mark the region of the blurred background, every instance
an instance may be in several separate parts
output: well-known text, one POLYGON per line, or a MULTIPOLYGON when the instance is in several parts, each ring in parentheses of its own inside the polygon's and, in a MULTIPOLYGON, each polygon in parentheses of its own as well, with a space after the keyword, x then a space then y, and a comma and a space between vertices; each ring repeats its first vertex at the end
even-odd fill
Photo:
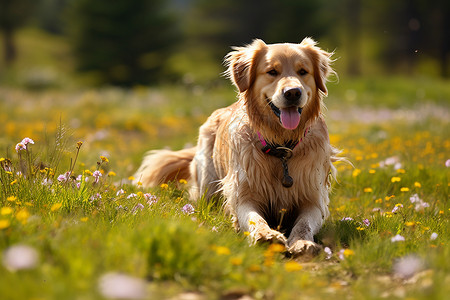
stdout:
POLYGON ((248 43, 259 37, 269 43, 280 42, 300 42, 305 35, 317 39, 323 49, 336 52, 336 68, 341 77, 376 76, 403 76, 450 77, 450 0, 440 0, 366 0, 197 0, 0 0, 0 35, 1 41, 0 86, 18 86, 30 89, 61 88, 76 86, 99 86, 110 85, 127 87, 168 83, 201 84, 205 86, 221 84, 226 81, 219 75, 223 71, 222 60, 231 47, 248 43))

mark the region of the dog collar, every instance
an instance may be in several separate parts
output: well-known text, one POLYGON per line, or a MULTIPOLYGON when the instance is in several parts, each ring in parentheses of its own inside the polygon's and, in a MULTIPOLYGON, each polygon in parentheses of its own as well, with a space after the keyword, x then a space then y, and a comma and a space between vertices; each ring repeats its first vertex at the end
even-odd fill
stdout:
POLYGON ((293 180, 289 173, 287 162, 292 156, 293 151, 296 146, 300 143, 310 130, 308 126, 304 132, 303 136, 297 141, 293 140, 289 140, 284 143, 284 145, 277 144, 271 143, 265 140, 260 132, 257 132, 260 141, 263 147, 261 149, 263 153, 279 158, 282 162, 283 172, 282 186, 289 188, 293 185, 293 180))

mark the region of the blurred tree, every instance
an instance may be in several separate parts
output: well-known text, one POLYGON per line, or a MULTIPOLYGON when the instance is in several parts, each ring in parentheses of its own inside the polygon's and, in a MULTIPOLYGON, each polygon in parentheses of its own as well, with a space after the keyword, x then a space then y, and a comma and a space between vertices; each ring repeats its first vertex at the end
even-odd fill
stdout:
POLYGON ((164 0, 117 0, 113 1, 105 0, 74 0, 71 4, 68 11, 68 25, 73 44, 73 48, 78 62, 79 71, 87 71, 94 75, 102 83, 108 83, 116 85, 126 85, 154 83, 163 76, 165 63, 174 45, 178 43, 180 37, 175 17, 168 8, 164 0))
POLYGON ((0 0, 0 29, 2 33, 3 37, 4 57, 4 61, 6 65, 10 64, 15 60, 17 53, 14 37, 15 31, 26 22, 33 11, 35 1, 31 0, 0 0))

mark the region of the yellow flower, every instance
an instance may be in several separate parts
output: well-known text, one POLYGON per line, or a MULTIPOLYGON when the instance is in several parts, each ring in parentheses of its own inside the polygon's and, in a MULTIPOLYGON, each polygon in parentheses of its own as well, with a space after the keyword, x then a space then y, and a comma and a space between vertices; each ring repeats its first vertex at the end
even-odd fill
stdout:
POLYGON ((403 187, 399 190, 402 192, 408 192, 410 189, 407 187, 403 187))
POLYGON ((361 170, 359 169, 354 169, 352 173, 352 177, 357 177, 361 172, 361 170))
POLYGON ((259 265, 253 264, 249 266, 248 270, 252 272, 256 272, 261 271, 261 267, 259 265))
POLYGON ((215 246, 214 248, 215 252, 219 255, 229 255, 231 253, 229 249, 229 248, 222 246, 215 246))
POLYGON ((356 228, 358 231, 364 231, 365 229, 366 228, 360 226, 356 228))
POLYGON ((349 249, 345 249, 343 253, 345 257, 353 256, 355 254, 353 250, 349 249))
POLYGON ((13 196, 9 196, 8 198, 7 196, 7 201, 12 202, 16 201, 17 199, 17 197, 13 196))
POLYGON ((399 169, 398 168, 397 173, 401 174, 405 174, 407 172, 403 169, 399 169))
POLYGON ((87 169, 83 172, 86 174, 91 176, 94 174, 89 170, 87 169))
POLYGON ((376 172, 376 170, 374 169, 370 169, 369 172, 369 174, 375 174, 376 172))
POLYGON ((233 265, 238 266, 242 264, 243 263, 243 259, 239 257, 234 257, 230 259, 230 263, 233 265))
POLYGON ((23 224, 26 224, 27 221, 30 216, 29 211, 25 208, 17 212, 16 215, 17 220, 23 224))
POLYGON ((166 190, 168 189, 168 184, 163 183, 163 184, 160 185, 160 188, 166 190))
POLYGON ((108 158, 107 158, 104 156, 100 156, 100 158, 102 161, 103 162, 109 162, 108 158))
POLYGON ((372 193, 373 191, 373 189, 369 187, 365 188, 364 187, 364 192, 367 193, 372 193))
POLYGON ((381 203, 384 201, 380 198, 379 198, 375 200, 375 203, 381 203))
POLYGON ((274 243, 269 246, 267 250, 272 252, 277 253, 285 251, 285 246, 281 244, 276 244, 274 243))
POLYGON ((83 217, 79 219, 81 220, 79 221, 83 222, 87 222, 88 221, 88 217, 83 217))
POLYGON ((78 141, 77 144, 77 149, 80 149, 83 143, 82 141, 78 141))
POLYGON ((187 184, 187 181, 184 179, 180 179, 179 182, 181 184, 187 184))
POLYGON ((386 218, 391 218, 393 215, 393 213, 391 212, 385 212, 384 215, 386 218))
POLYGON ((56 203, 52 205, 50 210, 53 212, 59 210, 61 208, 62 204, 63 203, 56 203))
POLYGON ((409 227, 414 226, 417 224, 415 222, 407 221, 409 222, 405 222, 405 226, 409 227))
POLYGON ((13 211, 14 210, 10 207, 2 207, 0 211, 0 214, 3 215, 8 215, 12 213, 13 211))
POLYGON ((399 182, 401 181, 401 178, 399 177, 392 177, 391 180, 392 183, 399 182))
POLYGON ((417 182, 414 182, 414 186, 417 188, 421 188, 421 183, 417 182))
POLYGON ((116 173, 112 171, 111 170, 108 174, 108 176, 112 177, 117 175, 116 174, 116 173))
POLYGON ((363 159, 363 157, 361 156, 356 156, 355 160, 356 159, 358 161, 364 160, 363 159))
POLYGON ((129 175, 128 180, 132 181, 136 179, 134 178, 136 177, 130 176, 129 175))
POLYGON ((249 236, 250 234, 250 232, 246 231, 243 232, 244 236, 249 236))
POLYGON ((0 229, 5 229, 9 227, 10 225, 10 221, 8 220, 0 220, 0 229))
POLYGON ((441 209, 439 212, 440 215, 443 215, 444 213, 443 209, 442 211, 441 209))
POLYGON ((9 184, 12 185, 16 184, 18 180, 16 179, 14 180, 9 184))
POLYGON ((250 220, 248 222, 249 225, 255 225, 256 223, 254 221, 250 220))
POLYGON ((5 161, 5 158, 1 157, 0 159, 0 163, 1 162, 5 161))
POLYGON ((284 264, 284 266, 286 271, 289 272, 293 272, 300 271, 303 267, 298 262, 294 261, 289 261, 284 264))

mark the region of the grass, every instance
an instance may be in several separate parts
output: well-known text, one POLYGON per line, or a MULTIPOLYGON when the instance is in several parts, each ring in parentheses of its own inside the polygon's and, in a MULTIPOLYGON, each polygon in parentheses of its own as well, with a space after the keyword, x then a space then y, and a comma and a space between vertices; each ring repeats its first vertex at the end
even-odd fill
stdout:
MULTIPOLYGON (((324 253, 311 262, 293 261, 285 258, 281 250, 265 244, 249 247, 244 234, 234 232, 229 218, 223 214, 219 206, 197 199, 188 199, 184 181, 146 190, 130 185, 129 176, 136 170, 144 151, 169 145, 176 149, 195 141, 197 128, 214 108, 228 104, 234 99, 233 91, 225 86, 203 92, 193 91, 188 87, 165 87, 155 89, 137 88, 133 90, 108 89, 64 92, 60 90, 36 92, 2 87, 1 116, 5 125, 0 129, 2 156, 0 203, 0 249, 4 252, 15 245, 27 245, 37 252, 39 259, 30 269, 10 270, 5 262, 0 267, 0 293, 4 299, 98 299, 106 296, 102 290, 106 274, 121 274, 144 280, 144 299, 171 298, 190 290, 208 299, 246 295, 259 299, 284 299, 340 297, 364 299, 391 298, 444 299, 449 292, 450 265, 447 259, 450 254, 449 239, 450 205, 448 201, 449 173, 445 165, 450 148, 447 118, 414 109, 419 105, 431 106, 448 115, 448 104, 440 100, 424 103, 414 98, 401 109, 369 103, 359 106, 345 99, 345 91, 333 86, 335 96, 329 98, 328 122, 332 141, 355 166, 337 165, 339 174, 331 195, 331 216, 315 239, 332 250, 332 255, 328 259, 324 253), (400 259, 412 255, 421 265, 409 278, 400 278, 394 267, 400 259), (17 153, 13 147, 25 137, 31 137, 36 143, 17 153), (376 114, 381 111, 383 118, 366 120, 365 114, 376 114), (71 170, 71 179, 58 181, 58 177, 71 170), (195 211, 188 215, 182 208, 189 203, 195 211), (98 169, 102 174, 97 183, 93 175, 98 169), (405 241, 391 242, 398 233, 405 241), (357 117, 345 116, 357 109, 357 117), (422 202, 411 203, 416 194, 422 202), (425 202, 428 206, 422 208, 416 204, 425 202)), ((377 89, 373 94, 384 94, 377 89)))
MULTIPOLYGON (((26 28, 17 42, 24 53, 16 68, 0 79, 10 87, 0 86, 0 251, 0 299, 88 299, 121 298, 168 299, 190 292, 202 299, 235 299, 245 295, 255 299, 344 298, 367 299, 446 299, 450 291, 449 173, 445 163, 449 159, 450 135, 448 128, 450 90, 448 81, 428 78, 340 78, 339 83, 330 83, 326 114, 331 140, 354 165, 338 164, 338 180, 331 191, 330 216, 315 239, 330 250, 331 256, 324 253, 310 262, 287 259, 279 247, 262 244, 250 247, 244 234, 234 232, 229 217, 222 213, 220 205, 188 198, 185 182, 177 182, 146 190, 131 185, 129 176, 133 174, 147 150, 166 147, 177 149, 195 142, 198 128, 214 109, 228 105, 235 100, 235 92, 225 80, 216 80, 212 86, 188 80, 183 84, 159 86, 154 88, 138 87, 129 90, 113 88, 85 89, 65 84, 73 81, 72 64, 65 42, 26 28), (17 253, 18 245, 25 245, 31 262, 22 269, 11 262, 8 253, 17 253), (26 136, 35 141, 18 153, 13 148, 26 136), (131 289, 126 296, 111 295, 119 285, 122 292, 131 289), (392 242, 399 234, 405 241, 392 242), (402 263, 414 267, 409 273, 402 263), (186 207, 190 204, 194 209, 192 213, 186 207)), ((183 65, 185 57, 174 58, 174 64, 183 65)), ((21 261, 28 255, 22 252, 21 261)))

